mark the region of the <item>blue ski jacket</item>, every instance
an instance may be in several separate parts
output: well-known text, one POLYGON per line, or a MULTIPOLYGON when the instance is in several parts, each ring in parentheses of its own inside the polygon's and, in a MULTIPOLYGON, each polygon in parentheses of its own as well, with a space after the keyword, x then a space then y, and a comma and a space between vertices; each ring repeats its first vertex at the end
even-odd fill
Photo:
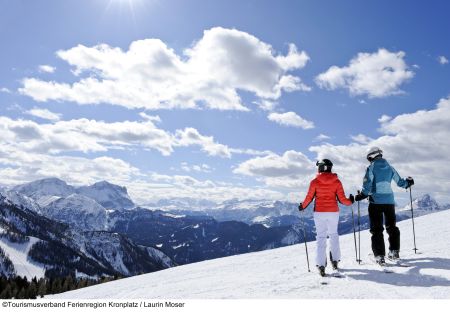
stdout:
POLYGON ((394 195, 391 186, 391 181, 394 180, 398 187, 407 188, 408 184, 406 180, 400 177, 396 170, 383 158, 378 158, 373 161, 367 169, 364 178, 362 192, 364 195, 369 196, 369 202, 376 204, 395 204, 394 195))

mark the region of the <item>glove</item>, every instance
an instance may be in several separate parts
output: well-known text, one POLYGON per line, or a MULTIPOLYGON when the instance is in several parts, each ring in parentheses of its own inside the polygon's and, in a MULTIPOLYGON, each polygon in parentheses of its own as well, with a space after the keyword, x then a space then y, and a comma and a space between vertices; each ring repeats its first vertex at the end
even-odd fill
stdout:
POLYGON ((354 198, 355 201, 360 201, 368 197, 366 196, 368 195, 365 195, 362 193, 358 193, 354 198))
POLYGON ((348 198, 349 198, 352 204, 354 203, 355 199, 356 198, 352 195, 354 194, 350 194, 348 198))
POLYGON ((304 210, 305 208, 304 209, 301 202, 298 207, 298 209, 300 212, 304 210))
POLYGON ((411 177, 407 177, 406 179, 407 185, 406 189, 412 186, 413 184, 414 186, 414 179, 411 177))

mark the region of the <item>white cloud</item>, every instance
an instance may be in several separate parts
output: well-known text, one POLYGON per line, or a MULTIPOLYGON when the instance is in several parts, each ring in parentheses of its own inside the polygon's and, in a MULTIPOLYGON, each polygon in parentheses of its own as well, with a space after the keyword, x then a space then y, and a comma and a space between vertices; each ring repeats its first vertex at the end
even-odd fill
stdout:
POLYGON ((160 121, 159 117, 151 116, 146 116, 145 121, 136 121, 108 122, 85 119, 77 119, 66 121, 59 120, 41 124, 34 121, 20 119, 16 120, 0 115, 0 131, 2 135, 0 139, 0 144, 6 144, 18 147, 23 151, 40 153, 59 154, 73 151, 86 153, 93 152, 105 152, 112 149, 126 149, 130 150, 141 149, 150 149, 158 151, 165 156, 170 156, 177 147, 198 147, 210 156, 229 158, 234 154, 255 155, 262 156, 271 154, 271 151, 263 151, 252 149, 231 148, 214 140, 214 136, 206 136, 200 133, 197 129, 190 127, 169 132, 157 127, 152 121, 160 121))
POLYGON ((263 157, 257 157, 246 161, 238 165, 238 167, 233 170, 234 173, 253 177, 264 182, 268 187, 277 188, 299 189, 307 187, 311 178, 313 177, 315 170, 315 163, 308 159, 305 155, 300 152, 295 151, 287 151, 282 155, 273 154, 263 157))
POLYGON ((210 156, 219 156, 225 158, 231 158, 231 153, 229 149, 226 145, 220 144, 215 142, 213 136, 204 136, 199 133, 196 129, 188 127, 183 130, 177 130, 175 135, 176 139, 176 146, 187 146, 196 145, 201 146, 203 151, 207 152, 210 156))
POLYGON ((351 139, 355 142, 362 144, 368 144, 373 141, 373 139, 363 134, 359 134, 355 136, 351 136, 351 139))
POLYGON ((269 150, 264 150, 246 149, 230 148, 229 151, 234 154, 242 154, 258 156, 263 156, 273 154, 273 152, 269 150))
POLYGON ((54 73, 56 69, 56 68, 49 65, 40 65, 38 69, 39 69, 40 72, 47 73, 54 73))
POLYGON ((319 87, 334 90, 340 88, 344 88, 348 89, 351 95, 366 95, 371 98, 388 96, 402 93, 400 86, 409 80, 414 76, 414 72, 410 71, 404 60, 405 53, 401 51, 397 52, 391 52, 385 49, 380 49, 374 53, 360 53, 354 58, 350 62, 348 66, 342 67, 332 66, 325 72, 318 75, 315 80, 319 87))
MULTIPOLYGON (((200 134, 195 128, 188 128, 176 130, 174 134, 158 128, 148 118, 145 122, 129 121, 106 123, 108 122, 85 119, 81 119, 66 121, 57 121, 53 123, 40 124, 29 120, 15 120, 0 115, 0 128, 2 135, 0 142, 16 145, 27 151, 44 152, 55 154, 71 151, 92 152, 102 152, 112 149, 155 149, 165 156, 171 155, 176 147, 198 146, 209 155, 227 158, 231 158, 232 152, 228 146, 216 142, 213 137, 200 134)), ((258 151, 234 149, 234 153, 252 154, 258 151)))
POLYGON ((327 135, 323 134, 319 134, 319 135, 315 137, 314 141, 324 141, 330 139, 331 139, 331 137, 327 135))
POLYGON ((2 87, 1 89, 0 87, 0 92, 7 93, 11 93, 10 89, 6 88, 7 87, 2 87))
POLYGON ((378 120, 378 122, 383 123, 390 121, 392 118, 393 117, 383 114, 378 120))
POLYGON ((209 173, 213 171, 213 168, 206 164, 197 164, 191 165, 186 162, 182 162, 180 166, 180 168, 182 171, 189 172, 198 172, 209 173))
MULTIPOLYGON (((417 196, 424 193, 429 193, 442 201, 449 202, 450 198, 448 191, 450 187, 450 167, 444 165, 450 154, 450 146, 447 141, 450 136, 450 97, 440 100, 435 109, 419 111, 394 117, 383 116, 379 119, 381 136, 377 138, 371 138, 363 134, 352 137, 353 141, 349 144, 336 145, 325 143, 310 147, 310 151, 316 154, 317 159, 329 158, 334 163, 333 171, 337 173, 343 184, 346 193, 355 193, 362 185, 362 180, 368 163, 366 159, 367 150, 372 146, 379 146, 384 152, 384 156, 397 170, 402 177, 411 176, 415 178, 414 192, 417 196)), ((300 152, 292 151, 286 151, 283 155, 273 154, 262 157, 256 157, 241 163, 234 169, 234 173, 252 177, 263 183, 269 188, 284 188, 288 190, 295 190, 301 193, 306 192, 309 183, 316 171, 315 162, 300 152)), ((409 199, 407 194, 399 191, 404 190, 394 187, 397 201, 404 203, 409 199)))
MULTIPOLYGON (((218 202, 235 198, 242 199, 252 198, 257 199, 282 199, 284 194, 262 187, 244 187, 226 183, 207 180, 202 181, 190 176, 182 175, 165 175, 154 173, 144 173, 132 165, 120 159, 104 156, 93 158, 48 155, 44 153, 26 152, 22 150, 20 146, 14 146, 4 143, 0 152, 0 184, 10 186, 52 176, 62 179, 73 185, 87 185, 103 179, 119 185, 126 186, 133 200, 139 204, 146 203, 164 198, 177 197, 189 197, 199 199, 207 199, 218 202)), ((208 165, 202 164, 201 168, 206 169, 208 165)))
POLYGON ((301 117, 294 112, 278 113, 269 113, 268 118, 269 120, 277 123, 284 126, 299 127, 297 128, 309 129, 314 128, 314 123, 306 120, 301 117))
POLYGON ((449 201, 448 191, 450 187, 450 183, 448 179, 450 175, 450 168, 444 165, 450 154, 450 146, 447 141, 450 136, 450 127, 448 122, 450 118, 450 97, 440 100, 435 109, 427 110, 420 110, 414 113, 404 114, 382 121, 380 129, 382 136, 373 140, 368 144, 355 144, 334 146, 330 144, 311 147, 309 151, 316 152, 319 158, 323 155, 330 156, 334 163, 336 169, 345 182, 345 185, 360 189, 365 168, 368 164, 365 160, 366 152, 369 146, 378 146, 384 151, 384 155, 399 172, 403 176, 414 176, 416 183, 415 189, 417 193, 430 193, 440 197, 445 197, 449 201))
POLYGON ((91 47, 80 45, 67 50, 58 51, 57 56, 73 66, 73 72, 79 79, 73 84, 29 78, 23 79, 23 87, 18 90, 38 101, 71 101, 80 104, 108 103, 129 108, 143 108, 148 110, 182 108, 207 108, 223 110, 233 110, 248 111, 238 94, 238 89, 251 92, 261 99, 275 100, 280 97, 283 91, 288 92, 296 90, 309 90, 308 86, 304 85, 298 77, 288 74, 289 71, 304 67, 309 58, 304 51, 299 52, 295 45, 291 44, 287 56, 276 55, 271 46, 252 35, 238 30, 216 27, 205 31, 202 38, 196 42, 180 56, 159 39, 146 39, 132 42, 128 51, 102 44, 91 47))
POLYGON ((140 112, 139 115, 144 119, 149 121, 154 122, 160 123, 161 122, 161 118, 157 115, 155 116, 149 115, 144 112, 140 112))
POLYGON ((289 44, 289 52, 287 56, 281 56, 281 55, 276 57, 278 63, 284 70, 288 71, 292 69, 299 69, 305 67, 310 58, 309 57, 306 53, 307 52, 301 51, 299 54, 297 47, 293 43, 289 44))
POLYGON ((43 109, 37 108, 36 107, 32 109, 24 112, 24 113, 37 117, 47 120, 53 121, 57 121, 60 120, 61 116, 61 114, 55 113, 50 111, 46 109, 43 109))
POLYGON ((449 63, 448 59, 444 56, 439 56, 438 58, 438 62, 443 65, 447 64, 449 63))
POLYGON ((13 185, 51 176, 58 177, 67 181, 73 184, 90 184, 96 181, 105 180, 123 184, 131 179, 140 172, 128 163, 122 160, 104 156, 91 159, 81 157, 59 156, 49 155, 31 152, 25 152, 18 147, 3 144, 0 156, 0 183, 7 185, 13 185))
POLYGON ((282 193, 263 187, 256 186, 250 187, 245 187, 219 181, 215 182, 208 180, 202 181, 190 176, 182 175, 176 175, 172 176, 155 173, 151 173, 145 179, 132 181, 128 186, 128 189, 133 199, 138 203, 146 203, 164 198, 172 198, 188 197, 198 199, 205 199, 217 202, 233 199, 284 199, 285 197, 282 193))
POLYGON ((20 145, 23 149, 28 151, 43 152, 54 154, 70 151, 93 152, 106 151, 112 148, 121 148, 137 146, 157 150, 164 155, 170 155, 173 151, 173 136, 163 130, 156 128, 154 124, 150 121, 142 122, 132 122, 128 121, 122 122, 108 123, 101 121, 82 119, 66 121, 58 121, 53 123, 41 124, 27 120, 13 120, 7 117, 0 117, 1 124, 0 128, 5 135, 0 140, 8 142, 9 144, 20 145))
MULTIPOLYGON (((3 117, 0 122, 2 135, 0 141, 2 148, 0 152, 0 184, 9 186, 51 176, 58 177, 73 185, 86 185, 103 179, 119 185, 127 186, 129 192, 134 201, 138 203, 145 203, 163 198, 178 197, 187 197, 217 201, 229 200, 234 198, 243 199, 253 198, 258 199, 282 199, 283 195, 279 192, 267 188, 255 186, 246 187, 233 184, 208 180, 202 181, 190 176, 182 175, 165 175, 154 173, 145 173, 124 160, 105 156, 90 158, 50 154, 47 150, 29 149, 29 143, 25 139, 32 141, 46 136, 45 130, 35 123, 30 121, 20 121, 12 122, 3 117)), ((190 166, 193 172, 213 170, 209 165, 203 164, 190 166)), ((64 133, 67 145, 77 145, 71 141, 84 136, 71 137, 64 133)), ((120 125, 115 125, 115 129, 120 132, 120 125)), ((124 138, 128 135, 123 134, 117 135, 124 138)), ((93 130, 87 130, 89 134, 93 130)))
POLYGON ((264 157, 257 157, 246 161, 240 164, 234 171, 234 173, 252 176, 275 177, 281 177, 293 175, 299 175, 307 173, 311 170, 307 169, 313 164, 305 155, 300 152, 290 150, 285 152, 283 155, 272 154, 264 157))
POLYGON ((278 105, 278 103, 277 102, 265 99, 261 99, 261 100, 253 102, 255 104, 261 109, 265 111, 273 111, 278 105))

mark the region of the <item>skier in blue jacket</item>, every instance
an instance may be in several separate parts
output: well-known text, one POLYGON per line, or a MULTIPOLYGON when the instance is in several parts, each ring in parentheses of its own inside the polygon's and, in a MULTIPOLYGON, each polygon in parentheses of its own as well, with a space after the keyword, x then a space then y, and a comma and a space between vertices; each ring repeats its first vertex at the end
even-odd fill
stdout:
POLYGON ((395 206, 394 195, 391 186, 392 179, 400 187, 407 189, 414 184, 414 180, 410 177, 402 179, 397 172, 382 156, 383 151, 377 147, 373 147, 368 150, 367 159, 370 163, 367 169, 364 177, 362 191, 355 196, 355 201, 361 201, 369 196, 369 205, 368 209, 369 213, 372 249, 376 262, 382 265, 385 265, 385 246, 383 234, 383 214, 385 221, 385 225, 389 238, 389 249, 388 258, 393 259, 398 259, 400 246, 400 232, 396 224, 395 206))

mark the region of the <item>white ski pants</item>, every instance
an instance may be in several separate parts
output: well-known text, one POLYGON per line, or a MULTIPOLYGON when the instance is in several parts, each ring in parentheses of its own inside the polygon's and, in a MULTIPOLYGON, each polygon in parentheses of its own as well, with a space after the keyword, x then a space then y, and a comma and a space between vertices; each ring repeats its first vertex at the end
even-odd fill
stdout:
POLYGON ((339 242, 338 227, 339 216, 339 212, 314 212, 314 219, 316 230, 316 266, 326 266, 327 262, 326 245, 328 236, 330 240, 330 251, 334 260, 339 261, 341 257, 339 242))

